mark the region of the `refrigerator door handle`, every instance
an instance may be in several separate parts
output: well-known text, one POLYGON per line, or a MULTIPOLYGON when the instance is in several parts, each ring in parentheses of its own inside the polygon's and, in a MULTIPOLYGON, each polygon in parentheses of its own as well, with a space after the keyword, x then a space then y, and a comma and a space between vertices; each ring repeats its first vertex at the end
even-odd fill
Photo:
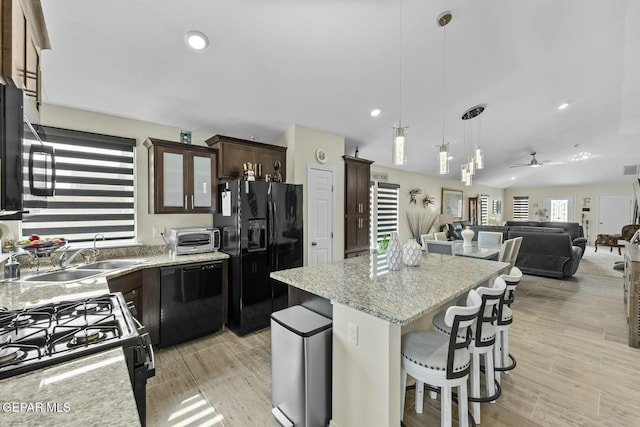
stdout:
POLYGON ((276 272, 278 268, 278 252, 277 239, 278 235, 277 220, 277 207, 275 202, 272 202, 273 216, 272 226, 274 234, 274 239, 273 243, 274 251, 273 249, 274 255, 273 254, 274 259, 274 265, 276 272))

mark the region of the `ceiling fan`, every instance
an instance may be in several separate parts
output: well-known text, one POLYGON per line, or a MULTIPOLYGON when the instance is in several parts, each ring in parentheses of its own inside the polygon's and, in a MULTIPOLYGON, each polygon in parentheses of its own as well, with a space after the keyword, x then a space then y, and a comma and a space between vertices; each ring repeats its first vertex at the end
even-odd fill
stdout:
POLYGON ((536 152, 532 152, 531 154, 532 158, 529 163, 516 163, 510 166, 511 168, 518 167, 539 167, 543 165, 544 164, 562 164, 562 162, 557 162, 546 160, 544 162, 536 160, 536 152))

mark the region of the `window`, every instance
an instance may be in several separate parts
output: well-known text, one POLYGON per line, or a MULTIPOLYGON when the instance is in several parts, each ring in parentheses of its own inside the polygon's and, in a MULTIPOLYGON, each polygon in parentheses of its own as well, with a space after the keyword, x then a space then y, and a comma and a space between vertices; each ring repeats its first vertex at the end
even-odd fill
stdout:
POLYGON ((513 196, 513 220, 529 220, 529 201, 528 196, 513 196))
MULTIPOLYGON (((23 215, 22 228, 22 236, 37 234, 43 237, 64 237, 70 242, 83 242, 93 240, 96 234, 103 234, 106 240, 131 241, 135 240, 135 206, 134 159, 135 140, 131 139, 48 127, 39 127, 37 131, 43 145, 55 148, 56 162, 56 190, 54 196, 46 197, 38 197, 28 194, 29 182, 28 170, 26 166, 23 171, 25 191, 23 197, 24 209, 30 212, 23 215)), ((30 144, 40 144, 32 133, 25 130, 23 157, 28 158, 30 144)))
MULTIPOLYGON (((391 232, 398 232, 399 220, 399 185, 386 183, 374 182, 370 188, 370 202, 371 210, 370 225, 371 244, 374 249, 377 249, 380 242, 386 238, 388 239, 391 232)), ((376 270, 378 274, 382 273, 386 271, 386 255, 383 253, 378 254, 376 270)))
POLYGON ((488 214, 489 202, 488 204, 489 199, 488 195, 480 195, 479 199, 480 205, 479 211, 480 209, 479 224, 482 225, 488 225, 488 214))
POLYGON ((575 215, 575 195, 568 195, 564 196, 545 196, 544 201, 545 215, 549 221, 564 222, 570 222, 574 221, 575 215))

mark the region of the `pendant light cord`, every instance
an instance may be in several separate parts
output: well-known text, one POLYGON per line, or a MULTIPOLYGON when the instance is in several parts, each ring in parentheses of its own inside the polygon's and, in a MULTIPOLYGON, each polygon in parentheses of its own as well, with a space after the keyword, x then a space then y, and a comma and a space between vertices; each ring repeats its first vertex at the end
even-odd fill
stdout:
POLYGON ((442 100, 442 142, 444 145, 445 141, 445 122, 446 100, 446 24, 441 28, 443 28, 443 54, 442 73, 443 77, 442 100))
POLYGON ((400 48, 400 57, 399 66, 400 76, 399 83, 400 81, 399 88, 400 88, 399 95, 399 122, 398 127, 402 128, 401 120, 402 116, 402 92, 403 88, 402 83, 402 73, 403 69, 402 65, 403 53, 403 45, 402 41, 403 35, 403 21, 402 17, 403 13, 403 0, 400 0, 400 12, 399 16, 400 24, 399 22, 400 36, 399 40, 400 48))

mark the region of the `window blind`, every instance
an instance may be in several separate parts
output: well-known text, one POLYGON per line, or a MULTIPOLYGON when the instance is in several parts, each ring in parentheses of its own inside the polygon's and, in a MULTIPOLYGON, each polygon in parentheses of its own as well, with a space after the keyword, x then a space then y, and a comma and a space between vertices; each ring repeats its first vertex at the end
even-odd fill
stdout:
POLYGON ((489 199, 488 195, 480 195, 480 216, 479 221, 480 225, 488 225, 488 221, 489 205, 488 203, 489 199))
MULTIPOLYGON (((399 228, 399 185, 387 183, 373 182, 370 188, 370 210, 371 214, 370 219, 370 232, 373 249, 378 249, 381 241, 389 237, 391 232, 397 232, 399 228)), ((386 264, 386 253, 379 253, 376 260, 377 264, 374 269, 379 274, 387 271, 386 264)))
POLYGON ((529 220, 529 203, 528 196, 513 196, 513 220, 529 220))
MULTIPOLYGON (((36 234, 42 237, 64 237, 70 242, 92 241, 96 234, 103 234, 106 240, 135 240, 135 187, 134 164, 135 139, 40 126, 36 131, 43 144, 54 148, 56 157, 56 190, 54 196, 40 197, 29 194, 28 170, 27 161, 23 162, 24 189, 23 206, 29 213, 23 215, 21 236, 36 234)), ((28 160, 30 144, 41 144, 30 131, 25 130, 23 149, 23 158, 28 160)), ((36 163, 34 171, 36 179, 42 178, 42 171, 36 163)))

